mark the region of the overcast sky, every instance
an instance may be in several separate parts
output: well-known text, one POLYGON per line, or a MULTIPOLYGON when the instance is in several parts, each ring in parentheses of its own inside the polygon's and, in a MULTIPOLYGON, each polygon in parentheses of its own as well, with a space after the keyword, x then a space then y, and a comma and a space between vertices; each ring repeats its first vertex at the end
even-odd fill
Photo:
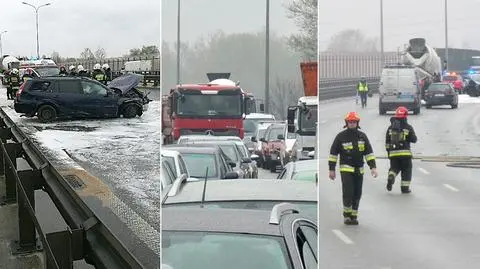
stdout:
MULTIPOLYGON (((265 26, 265 14, 266 4, 265 0, 181 0, 181 38, 183 42, 193 42, 197 40, 201 37, 207 37, 218 30, 222 30, 226 33, 251 32, 261 31, 265 26)), ((284 5, 292 0, 270 0, 270 28, 272 32, 288 35, 297 31, 292 19, 287 18, 284 5)), ((163 40, 170 42, 176 42, 177 26, 177 0, 162 0, 162 22, 163 40)))
MULTIPOLYGON (((400 1, 384 0, 384 37, 386 50, 395 50, 413 37, 425 37, 432 46, 441 47, 445 46, 444 0, 404 0, 400 1)), ((321 34, 319 41, 321 50, 325 49, 332 35, 342 30, 350 28, 359 29, 369 36, 380 37, 380 0, 350 0, 334 1, 320 0, 319 5, 319 30, 321 34)), ((480 0, 449 0, 448 6, 449 40, 450 47, 460 47, 465 44, 472 48, 480 49, 480 36, 478 32, 478 15, 480 11, 480 0)))
MULTIPOLYGON (((40 5, 51 2, 53 4, 39 9, 39 24, 40 54, 50 55, 53 50, 59 52, 61 56, 71 56, 78 57, 85 47, 90 47, 93 51, 99 46, 105 48, 108 57, 117 57, 128 53, 130 48, 139 47, 143 45, 160 45, 160 0, 50 0, 26 0, 29 4, 40 5)), ((35 13, 33 8, 22 4, 22 0, 0 0, 0 31, 9 31, 2 35, 3 54, 24 55, 28 56, 36 54, 36 42, 35 13)))

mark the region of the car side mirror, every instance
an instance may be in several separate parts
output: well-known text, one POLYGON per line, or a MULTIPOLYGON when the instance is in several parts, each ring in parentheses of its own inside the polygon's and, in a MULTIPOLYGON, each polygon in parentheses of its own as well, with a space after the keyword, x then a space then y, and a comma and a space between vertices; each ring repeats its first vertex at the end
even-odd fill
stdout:
POLYGON ((239 174, 238 173, 234 171, 229 171, 231 172, 227 172, 225 175, 224 179, 237 179, 239 178, 239 174))
POLYGON ((227 162, 229 166, 233 168, 236 167, 236 163, 232 161, 229 161, 227 162))
POLYGON ((251 137, 251 141, 253 142, 257 142, 257 141, 256 137, 251 137))
POLYGON ((243 159, 242 157, 242 163, 251 163, 252 161, 252 159, 248 157, 244 157, 243 159))

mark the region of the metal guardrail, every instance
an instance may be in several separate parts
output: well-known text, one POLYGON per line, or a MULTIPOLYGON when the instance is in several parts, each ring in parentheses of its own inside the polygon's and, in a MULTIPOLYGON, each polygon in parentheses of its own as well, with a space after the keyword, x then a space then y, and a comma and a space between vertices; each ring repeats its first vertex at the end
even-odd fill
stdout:
POLYGON ((41 152, 14 123, 2 109, 0 109, 0 169, 0 173, 5 175, 6 196, 3 203, 18 203, 18 239, 15 243, 11 253, 16 254, 29 253, 44 250, 47 265, 47 269, 62 269, 73 268, 73 261, 84 259, 88 263, 99 269, 139 269, 144 268, 141 264, 99 219, 95 215, 75 192, 62 175, 55 169, 41 152), (47 193, 69 227, 67 230, 45 234, 35 214, 35 190, 43 190, 47 193), (36 232, 40 236, 42 247, 37 243, 36 232), (22 170, 17 166, 23 166, 22 170))
MULTIPOLYGON (((344 79, 333 79, 324 81, 322 78, 319 82, 319 100, 328 100, 338 98, 348 97, 352 97, 356 96, 356 86, 361 78, 348 78, 344 79)), ((378 93, 379 77, 367 77, 367 82, 369 86, 370 93, 378 93)))

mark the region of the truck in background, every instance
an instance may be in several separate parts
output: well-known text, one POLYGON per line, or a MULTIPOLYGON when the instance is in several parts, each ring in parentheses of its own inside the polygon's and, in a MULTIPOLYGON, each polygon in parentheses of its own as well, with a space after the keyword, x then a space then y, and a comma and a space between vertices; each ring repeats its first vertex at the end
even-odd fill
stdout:
POLYGON ((239 136, 242 140, 244 137, 244 131, 243 122, 245 115, 249 114, 247 107, 248 97, 240 86, 238 82, 234 82, 224 77, 229 77, 231 73, 207 73, 210 82, 195 84, 181 84, 170 90, 169 96, 162 96, 162 126, 163 144, 169 144, 173 143, 182 135, 204 135, 239 136))
POLYGON ((288 132, 292 133, 296 133, 296 142, 292 149, 291 161, 315 158, 315 152, 317 144, 317 136, 318 120, 317 116, 319 100, 318 97, 318 66, 317 62, 304 62, 300 63, 304 92, 305 95, 299 98, 297 102, 297 105, 288 107, 287 123, 288 125, 288 132))

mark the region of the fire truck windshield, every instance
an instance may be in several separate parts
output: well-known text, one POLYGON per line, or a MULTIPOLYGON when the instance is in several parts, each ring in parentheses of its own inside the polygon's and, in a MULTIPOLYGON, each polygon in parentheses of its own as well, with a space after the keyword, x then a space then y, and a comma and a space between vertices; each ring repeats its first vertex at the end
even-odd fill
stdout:
POLYGON ((176 115, 183 116, 215 117, 241 117, 243 112, 242 109, 242 97, 240 94, 236 95, 210 94, 202 94, 182 93, 177 99, 176 115))
POLYGON ((307 106, 308 110, 305 114, 303 111, 300 115, 300 127, 301 131, 306 132, 316 132, 317 112, 317 107, 315 106, 307 106))

